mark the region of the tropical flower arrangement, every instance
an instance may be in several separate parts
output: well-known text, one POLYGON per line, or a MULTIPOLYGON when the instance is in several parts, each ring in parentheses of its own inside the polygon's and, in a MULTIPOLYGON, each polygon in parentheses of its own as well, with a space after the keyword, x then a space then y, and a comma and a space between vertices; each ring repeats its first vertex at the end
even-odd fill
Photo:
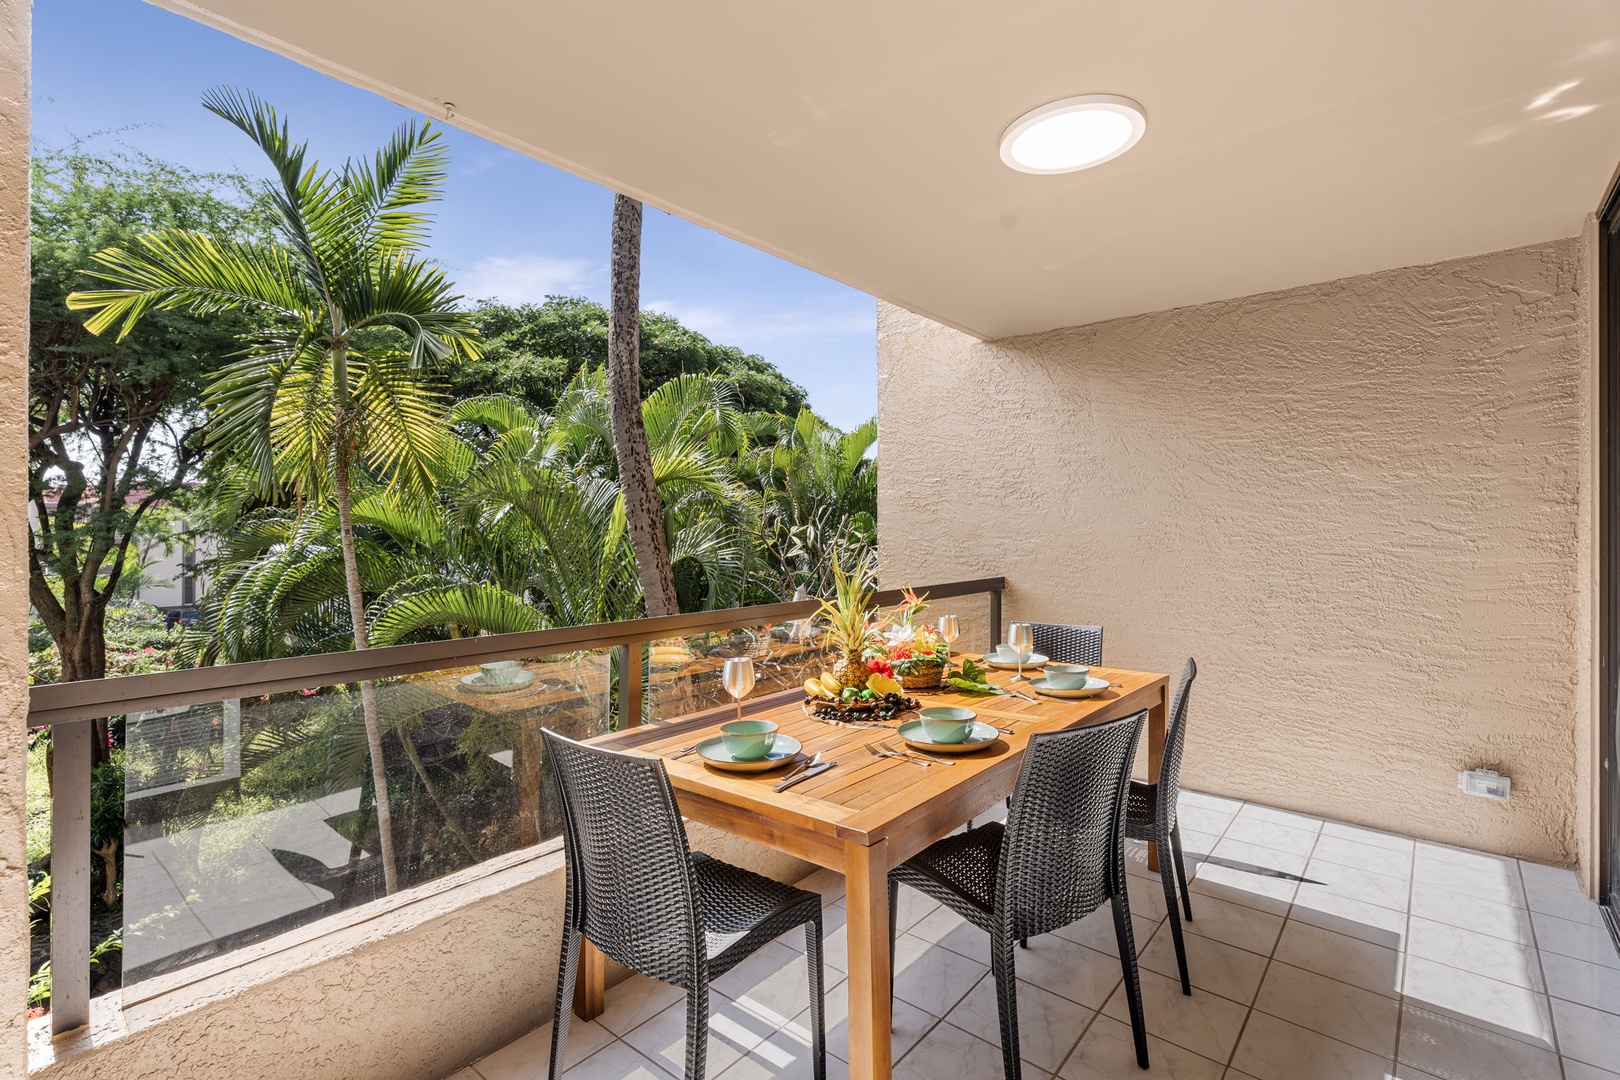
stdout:
POLYGON ((909 589, 903 592, 904 599, 892 622, 880 629, 881 643, 869 649, 864 657, 869 668, 879 670, 874 664, 881 664, 890 676, 898 678, 904 689, 928 689, 940 687, 949 657, 949 644, 933 629, 922 624, 920 618, 928 607, 926 594, 920 595, 909 589))

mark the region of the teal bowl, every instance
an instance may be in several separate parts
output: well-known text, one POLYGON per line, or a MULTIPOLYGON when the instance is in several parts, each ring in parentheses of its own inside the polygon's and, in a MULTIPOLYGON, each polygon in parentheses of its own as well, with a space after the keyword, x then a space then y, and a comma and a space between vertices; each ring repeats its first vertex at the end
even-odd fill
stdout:
POLYGON ((1063 690, 1084 688, 1087 684, 1090 672, 1089 666, 1074 664, 1048 663, 1044 668, 1044 674, 1048 685, 1053 688, 1063 690))
POLYGON ((971 734, 976 718, 975 710, 951 706, 937 706, 920 709, 922 733, 928 741, 943 744, 954 744, 964 742, 971 734))
POLYGON ((778 724, 763 720, 739 720, 721 725, 720 729, 726 751, 736 761, 762 761, 771 751, 775 743, 778 724))

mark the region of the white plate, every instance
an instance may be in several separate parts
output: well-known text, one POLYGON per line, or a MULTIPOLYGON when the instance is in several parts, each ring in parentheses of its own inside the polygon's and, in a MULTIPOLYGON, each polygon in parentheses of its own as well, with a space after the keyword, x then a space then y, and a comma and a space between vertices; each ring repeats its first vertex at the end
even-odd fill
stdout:
MULTIPOLYGON (((1016 670, 1019 665, 1017 660, 1003 660, 998 658, 993 654, 987 654, 981 662, 993 668, 1004 670, 1016 670)), ((1033 653, 1022 662, 1025 669, 1042 667, 1047 663, 1049 658, 1041 654, 1033 653)))
POLYGON ((802 744, 795 738, 777 732, 772 749, 763 759, 743 761, 735 760, 725 749, 723 736, 714 736, 701 742, 696 752, 707 764, 724 771, 747 773, 767 771, 787 764, 802 752, 802 744))
POLYGON ((535 672, 524 670, 517 673, 515 677, 506 682, 492 682, 487 680, 481 671, 461 677, 460 682, 464 689, 477 693, 504 693, 526 688, 536 680, 537 676, 535 672))
POLYGON ((967 739, 960 743, 948 744, 929 741, 922 734, 922 720, 906 721, 899 726, 898 733, 907 744, 918 750, 937 753, 969 753, 986 747, 1000 738, 997 729, 981 721, 975 721, 967 739))
POLYGON ((1092 697, 1109 688, 1110 684, 1108 680, 1090 677, 1084 686, 1067 689, 1061 689, 1050 686, 1045 678, 1037 678, 1030 681, 1030 686, 1039 693, 1047 696, 1070 699, 1092 697))

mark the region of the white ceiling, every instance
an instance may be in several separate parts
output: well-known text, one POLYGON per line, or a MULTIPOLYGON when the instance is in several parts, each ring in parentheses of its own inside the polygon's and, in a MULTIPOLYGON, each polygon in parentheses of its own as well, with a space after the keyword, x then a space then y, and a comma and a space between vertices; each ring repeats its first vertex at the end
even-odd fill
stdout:
POLYGON ((1575 235, 1620 161, 1620 2, 1608 0, 1132 0, 980 0, 688 0, 678 3, 392 0, 159 0, 174 9, 428 112, 476 132, 981 337, 998 337, 1219 299, 1575 235), (1063 176, 1019 175, 998 160, 999 133, 1029 107, 1080 93, 1126 94, 1146 107, 1148 132, 1129 154, 1095 169, 1063 176))

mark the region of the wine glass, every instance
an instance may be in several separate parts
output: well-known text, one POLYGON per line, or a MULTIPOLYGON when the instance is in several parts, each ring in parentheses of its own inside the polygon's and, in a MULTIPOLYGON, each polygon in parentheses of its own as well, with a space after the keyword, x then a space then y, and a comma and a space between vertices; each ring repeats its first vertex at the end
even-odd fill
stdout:
POLYGON ((947 655, 945 663, 945 670, 948 675, 950 664, 950 647, 960 635, 959 620, 957 615, 943 615, 938 618, 937 626, 938 634, 947 643, 947 655))
POLYGON ((742 718, 741 700, 751 692, 755 685, 755 672, 753 659, 749 657, 739 657, 727 658, 724 663, 723 674, 723 688, 736 700, 738 720, 742 718))
POLYGON ((1011 622, 1008 631, 1008 644, 1018 654, 1017 673, 1010 681, 1027 681, 1022 672, 1024 660, 1031 652, 1033 645, 1033 629, 1031 624, 1026 622, 1011 622))

